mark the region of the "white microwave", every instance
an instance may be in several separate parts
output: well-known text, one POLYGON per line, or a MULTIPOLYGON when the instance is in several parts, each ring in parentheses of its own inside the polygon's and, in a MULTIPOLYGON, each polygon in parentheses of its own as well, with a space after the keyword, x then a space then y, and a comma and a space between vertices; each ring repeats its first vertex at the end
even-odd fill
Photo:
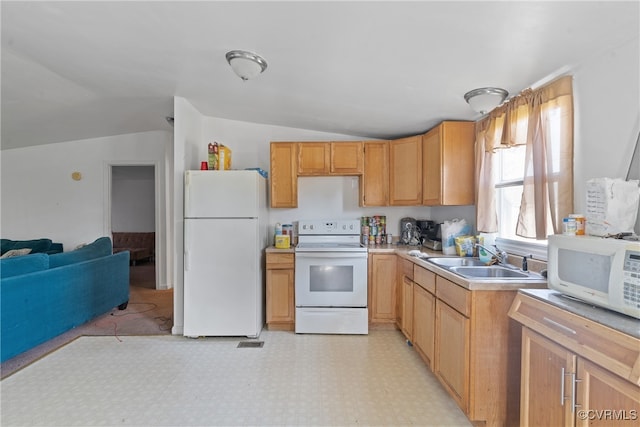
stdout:
POLYGON ((640 242, 590 236, 551 235, 548 240, 548 287, 586 302, 612 310, 640 319, 640 242))

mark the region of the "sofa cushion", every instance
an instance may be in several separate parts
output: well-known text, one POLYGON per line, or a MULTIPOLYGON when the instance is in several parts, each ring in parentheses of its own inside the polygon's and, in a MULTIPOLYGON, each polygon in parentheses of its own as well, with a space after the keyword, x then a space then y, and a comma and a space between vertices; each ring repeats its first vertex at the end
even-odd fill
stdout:
POLYGON ((0 278, 4 278, 11 277, 34 272, 49 269, 49 256, 42 253, 38 253, 36 254, 31 254, 23 256, 0 259, 0 278))
POLYGON ((3 239, 0 243, 1 255, 10 250, 27 248, 31 248, 31 253, 43 253, 47 252, 50 248, 52 244, 52 240, 44 238, 39 239, 29 240, 20 240, 16 241, 8 239, 3 239))
POLYGON ((51 246, 48 251, 45 252, 50 255, 52 254, 59 253, 63 252, 63 244, 61 243, 52 242, 51 246))
POLYGON ((76 250, 54 254, 49 256, 49 264, 50 268, 53 268, 89 260, 113 254, 111 240, 109 237, 100 237, 93 242, 76 250))
POLYGON ((12 249, 6 252, 0 256, 0 259, 10 258, 13 257, 26 255, 32 252, 30 248, 24 248, 22 249, 12 249))

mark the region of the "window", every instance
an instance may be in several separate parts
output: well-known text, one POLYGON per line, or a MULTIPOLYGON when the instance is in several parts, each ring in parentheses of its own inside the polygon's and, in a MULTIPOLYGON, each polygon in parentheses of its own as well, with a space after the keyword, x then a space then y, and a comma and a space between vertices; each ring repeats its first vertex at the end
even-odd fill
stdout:
POLYGON ((546 258, 546 236, 560 231, 562 224, 562 218, 573 211, 573 110, 571 77, 564 77, 535 91, 528 89, 493 111, 487 117, 476 124, 476 160, 477 228, 479 232, 488 233, 500 248, 514 254, 525 255, 532 254, 540 258, 546 258))
POLYGON ((516 229, 522 197, 524 179, 525 163, 525 146, 522 145, 500 150, 495 157, 496 164, 493 169, 496 175, 495 179, 496 203, 496 210, 498 218, 498 237, 509 239, 519 240, 524 239, 516 235, 516 229))
MULTIPOLYGON (((546 240, 539 240, 517 236, 516 231, 522 198, 525 169, 525 163, 526 145, 521 145, 498 150, 494 159, 496 163, 493 168, 495 183, 495 195, 498 226, 498 232, 493 234, 496 245, 507 252, 522 255, 532 255, 538 259, 546 259, 546 240)), ((547 234, 553 234, 552 228, 547 234)))

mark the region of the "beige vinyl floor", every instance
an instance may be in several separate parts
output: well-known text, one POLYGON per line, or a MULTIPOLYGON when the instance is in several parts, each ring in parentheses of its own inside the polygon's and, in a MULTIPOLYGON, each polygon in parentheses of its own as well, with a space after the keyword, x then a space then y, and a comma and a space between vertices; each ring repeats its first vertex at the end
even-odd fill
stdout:
POLYGON ((409 426, 470 426, 469 422, 398 330, 374 330, 364 336, 342 335, 305 335, 264 330, 258 340, 264 343, 261 348, 237 348, 240 341, 256 341, 243 338, 208 338, 192 339, 174 336, 81 337, 8 377, 0 382, 2 426, 281 426, 409 426))

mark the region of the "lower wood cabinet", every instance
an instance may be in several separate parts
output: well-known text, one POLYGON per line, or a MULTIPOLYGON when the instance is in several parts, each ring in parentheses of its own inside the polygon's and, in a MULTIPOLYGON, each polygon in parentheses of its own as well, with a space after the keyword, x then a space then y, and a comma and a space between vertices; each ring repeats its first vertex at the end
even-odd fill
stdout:
POLYGON ((638 424, 640 419, 640 388, 605 369, 589 361, 579 357, 577 361, 576 400, 580 405, 576 424, 580 426, 595 425, 610 425, 615 424, 628 427, 629 423, 638 424))
POLYGON ((412 287, 414 263, 410 260, 399 257, 397 259, 397 270, 396 307, 396 327, 401 330, 407 339, 411 340, 413 318, 412 295, 412 287))
POLYGON ((392 323, 396 321, 396 291, 397 269, 397 256, 394 254, 370 254, 368 260, 368 273, 369 277, 368 284, 368 297, 369 315, 371 323, 392 323))
POLYGON ((434 372, 453 398, 464 412, 468 413, 469 391, 469 345, 470 322, 469 318, 460 313, 441 300, 437 300, 436 305, 435 336, 435 346, 436 350, 434 364, 434 372))
POLYGON ((640 340, 560 309, 538 300, 519 294, 510 311, 510 316, 523 324, 522 335, 521 391, 520 426, 622 426, 637 425, 640 415, 640 340))
POLYGON ((294 283, 295 276, 294 263, 294 253, 273 253, 267 252, 266 257, 266 319, 268 330, 295 330, 295 301, 294 294, 295 290, 294 283))
POLYGON ((412 342, 417 352, 429 366, 446 390, 474 424, 492 426, 517 425, 519 417, 519 391, 520 331, 516 323, 509 319, 508 312, 517 292, 513 290, 469 290, 416 264, 413 270, 412 342))
POLYGON ((419 266, 414 266, 413 305, 413 343, 414 347, 426 364, 433 370, 433 363, 435 343, 435 310, 436 306, 435 287, 435 274, 419 266))
POLYGON ((412 341, 413 339, 413 324, 414 314, 413 305, 414 283, 409 276, 404 276, 402 286, 402 296, 403 300, 402 309, 402 316, 401 329, 407 340, 412 341))

